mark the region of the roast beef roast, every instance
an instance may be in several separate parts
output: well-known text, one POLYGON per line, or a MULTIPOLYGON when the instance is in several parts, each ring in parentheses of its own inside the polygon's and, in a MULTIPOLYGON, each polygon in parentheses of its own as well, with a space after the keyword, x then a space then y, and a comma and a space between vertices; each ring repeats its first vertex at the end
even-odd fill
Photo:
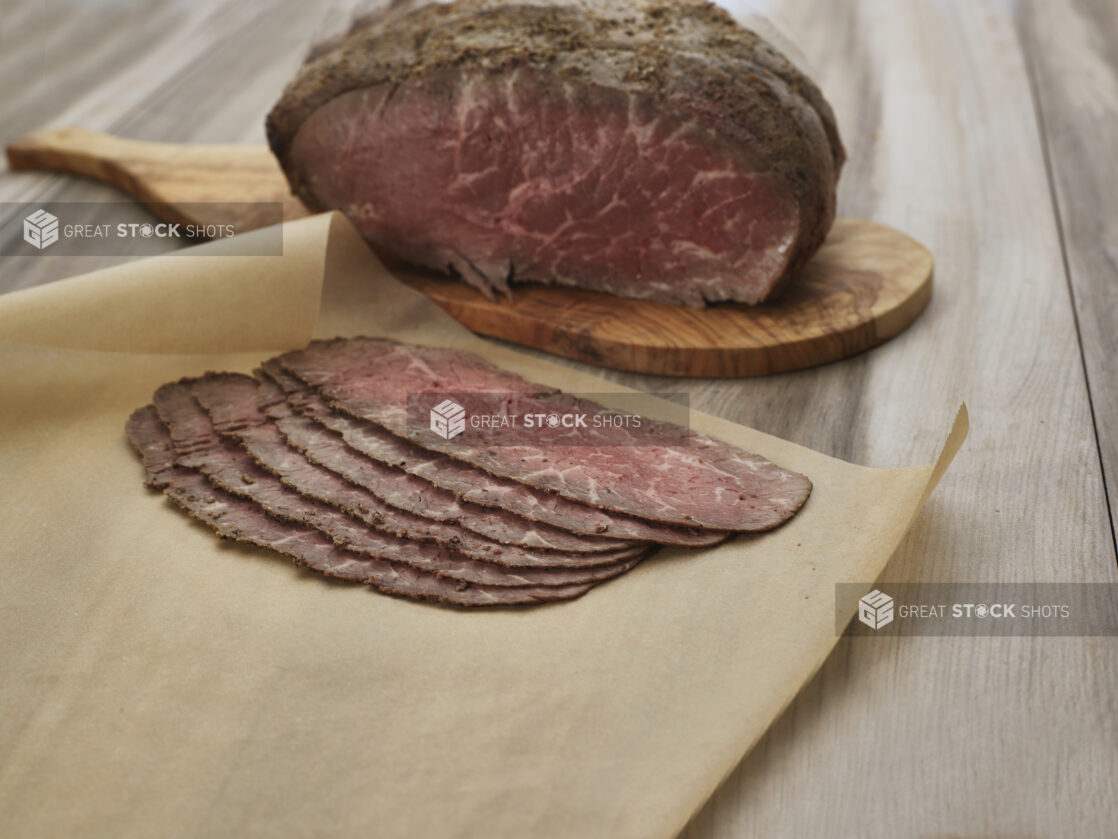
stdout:
POLYGON ((549 283, 694 306, 724 300, 754 303, 764 300, 819 248, 834 218, 836 182, 845 157, 831 110, 815 85, 772 47, 712 3, 690 0, 462 0, 449 4, 411 2, 358 20, 349 33, 314 50, 267 118, 268 139, 294 191, 311 209, 340 209, 380 252, 457 275, 487 294, 507 291, 511 282, 549 283))
POLYGON ((576 398, 502 370, 470 353, 403 344, 383 339, 359 338, 312 342, 306 349, 284 354, 277 359, 284 368, 323 395, 333 408, 380 426, 394 434, 489 473, 595 507, 661 523, 740 532, 766 531, 788 520, 805 502, 812 488, 809 479, 764 459, 677 425, 645 419, 638 428, 590 421, 570 442, 536 444, 532 438, 540 432, 519 427, 509 430, 479 424, 448 440, 409 420, 410 394, 452 394, 460 400, 477 393, 483 403, 496 400, 504 414, 518 416, 579 413, 592 417, 605 409, 588 400, 576 398))
POLYGON ((265 361, 256 377, 216 372, 163 385, 127 422, 127 435, 143 459, 148 484, 223 536, 274 550, 328 576, 369 584, 386 593, 462 606, 521 605, 571 599, 632 569, 660 544, 697 547, 720 543, 733 532, 769 529, 791 517, 805 501, 812 485, 805 477, 682 427, 637 416, 635 425, 598 424, 621 416, 591 402, 521 378, 468 353, 409 345, 383 339, 357 338, 312 342, 307 348, 265 361), (414 414, 450 392, 475 410, 474 397, 495 400, 511 428, 471 421, 441 434, 430 415, 416 428, 414 414), (577 411, 591 421, 547 434, 522 422, 527 412, 577 411))

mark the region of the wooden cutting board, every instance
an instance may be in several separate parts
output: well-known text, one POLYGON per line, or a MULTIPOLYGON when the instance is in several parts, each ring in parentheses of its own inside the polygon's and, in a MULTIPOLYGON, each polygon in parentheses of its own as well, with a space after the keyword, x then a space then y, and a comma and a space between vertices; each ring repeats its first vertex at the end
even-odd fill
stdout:
MULTIPOLYGON (((915 240, 889 227, 860 219, 838 218, 821 250, 775 301, 758 306, 721 304, 700 310, 560 288, 525 285, 516 287, 513 300, 490 301, 462 282, 409 266, 392 265, 394 275, 427 295, 471 330, 594 364, 623 370, 664 375, 734 377, 784 372, 835 361, 876 346, 904 330, 924 308, 931 297, 933 266, 931 254, 915 240)), ((63 128, 29 135, 7 146, 8 163, 12 170, 46 170, 78 174, 113 184, 149 207, 164 220, 185 223, 236 223, 241 231, 261 225, 249 209, 233 220, 225 213, 208 216, 205 202, 282 202, 286 220, 306 215, 308 211, 289 194, 287 183, 268 149, 261 146, 164 144, 123 139, 78 128, 63 128)))

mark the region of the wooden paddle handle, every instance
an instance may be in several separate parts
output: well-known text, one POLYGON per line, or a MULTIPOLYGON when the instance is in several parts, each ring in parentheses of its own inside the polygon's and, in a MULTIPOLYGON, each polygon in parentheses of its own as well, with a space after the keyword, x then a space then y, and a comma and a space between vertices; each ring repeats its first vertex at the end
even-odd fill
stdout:
POLYGON ((121 186, 121 168, 118 162, 135 156, 139 146, 151 145, 77 127, 65 127, 37 132, 12 141, 6 148, 8 167, 13 170, 47 170, 81 175, 121 186))
POLYGON ((85 176, 115 186, 166 221, 198 224, 236 222, 242 231, 277 223, 276 203, 282 204, 284 220, 306 216, 307 210, 290 193, 288 184, 274 157, 266 146, 225 144, 203 145, 175 144, 126 139, 78 127, 65 127, 37 132, 11 142, 5 151, 11 170, 45 170, 85 176))

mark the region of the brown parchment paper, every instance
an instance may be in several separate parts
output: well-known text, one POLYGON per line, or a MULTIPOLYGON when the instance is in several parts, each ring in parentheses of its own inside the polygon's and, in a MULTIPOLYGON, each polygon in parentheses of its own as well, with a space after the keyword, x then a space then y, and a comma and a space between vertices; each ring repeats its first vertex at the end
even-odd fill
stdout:
POLYGON ((202 245, 197 254, 148 260, 0 298, 0 521, 0 835, 7 837, 635 837, 672 837, 825 659, 835 642, 834 583, 876 579, 967 433, 962 411, 936 464, 891 470, 861 468, 711 416, 693 415, 694 426, 811 476, 816 488, 802 513, 778 531, 699 553, 668 551, 572 603, 522 610, 464 612, 398 600, 306 573, 267 552, 221 542, 147 489, 123 431, 125 418, 163 382, 209 369, 249 370, 268 353, 301 345, 312 336, 366 333, 471 349, 536 380, 579 392, 617 391, 616 385, 505 349, 473 336, 424 298, 390 278, 340 216, 324 215, 286 225, 284 257, 229 256, 228 246, 202 245))

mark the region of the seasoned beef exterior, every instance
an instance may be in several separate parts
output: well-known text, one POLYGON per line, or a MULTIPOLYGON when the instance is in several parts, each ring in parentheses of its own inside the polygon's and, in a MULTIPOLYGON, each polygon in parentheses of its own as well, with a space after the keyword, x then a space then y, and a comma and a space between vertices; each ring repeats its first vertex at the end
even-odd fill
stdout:
POLYGON ((716 301, 762 302, 818 249, 834 219, 836 182, 845 157, 831 110, 815 85, 779 53, 717 6, 698 0, 459 0, 448 5, 410 2, 359 20, 349 34, 315 49, 268 117, 268 139, 296 194, 312 209, 341 209, 376 248, 390 256, 457 274, 487 294, 508 291, 510 281, 574 286, 623 296, 699 306, 716 301))

